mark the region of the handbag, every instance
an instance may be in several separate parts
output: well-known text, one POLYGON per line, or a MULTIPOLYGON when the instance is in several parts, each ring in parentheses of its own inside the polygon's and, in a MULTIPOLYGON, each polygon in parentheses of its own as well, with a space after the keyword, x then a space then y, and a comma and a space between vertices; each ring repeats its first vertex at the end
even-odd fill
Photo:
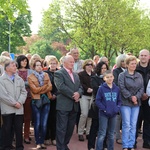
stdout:
POLYGON ((43 107, 45 105, 50 103, 50 101, 46 95, 44 94, 42 94, 40 98, 40 99, 35 101, 35 106, 39 109, 43 107))

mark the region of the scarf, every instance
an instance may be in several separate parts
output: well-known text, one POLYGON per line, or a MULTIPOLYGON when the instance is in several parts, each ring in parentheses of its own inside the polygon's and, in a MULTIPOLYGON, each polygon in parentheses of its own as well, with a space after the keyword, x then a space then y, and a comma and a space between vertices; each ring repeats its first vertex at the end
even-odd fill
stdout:
POLYGON ((42 71, 38 73, 39 72, 34 71, 33 73, 37 78, 41 87, 42 86, 44 85, 44 72, 42 71))

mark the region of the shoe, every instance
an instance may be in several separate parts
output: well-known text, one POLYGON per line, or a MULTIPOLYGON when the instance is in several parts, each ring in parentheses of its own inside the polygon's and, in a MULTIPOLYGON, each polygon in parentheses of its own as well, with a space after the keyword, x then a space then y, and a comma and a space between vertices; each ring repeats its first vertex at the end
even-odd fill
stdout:
POLYGON ((143 148, 147 148, 150 149, 150 143, 143 143, 143 148))
POLYGON ((79 141, 84 141, 84 139, 83 135, 79 135, 79 137, 78 135, 79 141))
POLYGON ((15 150, 15 146, 11 145, 10 149, 13 150, 15 150))
POLYGON ((30 140, 28 139, 24 139, 24 143, 27 144, 31 144, 30 140))
POLYGON ((41 145, 39 144, 38 143, 36 148, 37 150, 41 149, 41 145))
POLYGON ((116 143, 118 144, 122 144, 122 140, 120 139, 116 139, 116 143))
POLYGON ((143 134, 142 130, 140 128, 138 131, 139 134, 143 134))
POLYGON ((88 141, 89 135, 90 134, 86 135, 86 138, 88 141))
POLYGON ((90 148, 89 150, 94 150, 94 148, 90 148))
POLYGON ((43 149, 47 149, 48 148, 44 145, 46 144, 41 144, 41 148, 43 149))
POLYGON ((52 145, 56 146, 56 140, 52 140, 52 145))
POLYGON ((128 150, 128 148, 123 148, 123 150, 128 150))
POLYGON ((29 137, 29 141, 32 141, 31 137, 29 137))
POLYGON ((52 145, 52 144, 51 140, 45 140, 44 143, 46 145, 52 145))

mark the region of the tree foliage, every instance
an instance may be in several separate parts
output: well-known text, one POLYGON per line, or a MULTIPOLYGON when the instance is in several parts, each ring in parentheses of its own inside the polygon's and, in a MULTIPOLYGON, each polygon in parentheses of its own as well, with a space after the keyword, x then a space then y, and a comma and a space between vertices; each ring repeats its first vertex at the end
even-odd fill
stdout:
POLYGON ((25 45, 25 41, 23 40, 23 36, 30 36, 31 32, 30 28, 31 20, 31 13, 29 12, 26 14, 22 14, 18 16, 14 22, 11 22, 9 21, 7 16, 4 17, 0 19, 0 32, 1 36, 0 43, 0 52, 7 50, 8 50, 9 40, 9 35, 11 40, 10 39, 11 52, 15 53, 20 51, 17 51, 17 47, 25 45))
POLYGON ((15 17, 16 14, 19 15, 28 13, 27 8, 28 10, 28 5, 26 0, 0 0, 0 12, 4 12, 1 14, 0 13, 0 18, 2 18, 6 16, 7 16, 9 21, 12 22, 16 19, 16 15, 15 17))
POLYGON ((150 48, 150 43, 148 42, 150 39, 149 32, 150 34, 150 27, 149 29, 150 20, 143 10, 139 9, 138 0, 103 0, 62 0, 58 1, 55 0, 49 5, 49 9, 43 13, 43 17, 42 24, 40 29, 40 33, 48 37, 53 34, 60 40, 59 38, 68 37, 66 38, 71 39, 71 44, 69 47, 75 46, 81 49, 82 56, 92 58, 95 54, 104 55, 111 59, 114 55, 118 55, 118 53, 122 53, 130 51, 136 54, 140 49, 145 48, 150 48))
POLYGON ((42 57, 40 58, 45 58, 46 55, 54 55, 58 58, 62 57, 61 56, 61 55, 57 49, 56 50, 52 50, 54 49, 50 46, 49 41, 42 39, 44 40, 39 40, 31 45, 30 48, 30 53, 33 54, 38 54, 42 57))

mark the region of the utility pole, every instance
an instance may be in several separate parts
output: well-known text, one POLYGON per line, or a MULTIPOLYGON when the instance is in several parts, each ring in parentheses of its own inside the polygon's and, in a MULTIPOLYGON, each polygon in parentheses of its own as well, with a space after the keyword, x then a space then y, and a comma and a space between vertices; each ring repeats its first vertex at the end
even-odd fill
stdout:
POLYGON ((9 37, 8 50, 10 54, 11 51, 11 22, 9 20, 9 37))

